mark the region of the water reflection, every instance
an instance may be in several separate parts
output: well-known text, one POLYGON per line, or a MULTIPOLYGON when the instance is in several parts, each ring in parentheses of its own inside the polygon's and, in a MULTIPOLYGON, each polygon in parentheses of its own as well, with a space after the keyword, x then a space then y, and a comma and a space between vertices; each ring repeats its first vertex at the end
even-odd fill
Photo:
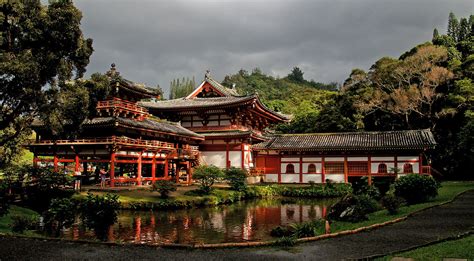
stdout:
MULTIPOLYGON (((279 225, 288 225, 324 217, 326 213, 326 208, 335 201, 307 200, 302 200, 290 202, 285 202, 281 200, 260 200, 256 201, 243 202, 228 206, 197 209, 161 211, 124 211, 120 212, 117 223, 108 230, 107 241, 117 241, 139 243, 178 243, 182 244, 203 243, 240 242, 272 239, 269 234, 271 229, 279 225)), ((63 237, 74 239, 91 239, 95 238, 94 232, 79 225, 63 232, 63 237)))

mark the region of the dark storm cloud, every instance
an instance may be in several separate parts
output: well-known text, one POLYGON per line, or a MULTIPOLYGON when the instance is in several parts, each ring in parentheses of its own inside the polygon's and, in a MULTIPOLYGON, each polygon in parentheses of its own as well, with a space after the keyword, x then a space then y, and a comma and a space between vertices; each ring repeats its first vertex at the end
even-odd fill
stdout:
POLYGON ((164 90, 168 90, 170 80, 177 77, 194 76, 200 81, 206 69, 210 69, 215 78, 222 80, 225 75, 237 72, 241 68, 249 70, 258 67, 267 73, 283 77, 295 66, 299 66, 305 73, 305 78, 322 82, 343 81, 354 67, 366 69, 379 58, 385 56, 397 56, 417 44, 430 40, 433 28, 438 27, 441 33, 445 31, 448 13, 453 10, 459 18, 473 13, 474 7, 472 0, 456 0, 383 1, 379 0, 313 1, 291 1, 193 0, 140 1, 124 0, 76 0, 75 4, 83 11, 83 30, 86 36, 93 38, 95 51, 88 69, 89 73, 106 71, 112 62, 116 63, 119 70, 127 78, 153 86, 159 84, 164 90))

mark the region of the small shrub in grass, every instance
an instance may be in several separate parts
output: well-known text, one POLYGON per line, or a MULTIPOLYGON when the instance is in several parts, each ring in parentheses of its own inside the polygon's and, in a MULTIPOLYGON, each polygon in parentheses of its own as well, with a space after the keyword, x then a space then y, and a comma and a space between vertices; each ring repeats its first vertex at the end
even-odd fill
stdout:
POLYGON ((98 195, 94 195, 89 193, 85 199, 83 199, 80 205, 80 215, 83 222, 88 228, 94 229, 98 238, 101 239, 105 239, 105 233, 109 227, 117 221, 118 211, 120 207, 120 203, 118 199, 118 195, 110 194, 106 194, 103 196, 98 195))
POLYGON ((175 191, 177 190, 176 185, 175 183, 169 180, 159 180, 155 182, 152 187, 152 191, 158 191, 160 194, 161 198, 168 198, 170 192, 175 191))
POLYGON ((35 216, 15 215, 11 217, 12 222, 11 224, 11 228, 12 232, 18 233, 22 233, 26 230, 33 229, 37 227, 38 225, 38 218, 39 217, 35 216))
POLYGON ((324 227, 324 221, 320 220, 315 220, 313 221, 301 223, 296 223, 292 225, 292 227, 294 231, 292 236, 296 238, 312 237, 317 235, 318 228, 319 229, 324 227))
POLYGON ((379 209, 377 202, 369 196, 364 194, 362 195, 356 195, 348 194, 330 208, 330 210, 327 217, 331 220, 347 221, 352 222, 358 222, 363 221, 368 219, 367 215, 376 211, 379 209))
POLYGON ((440 187, 439 183, 430 176, 421 175, 415 174, 409 174, 411 175, 404 176, 395 181, 394 185, 395 191, 395 195, 401 197, 406 200, 407 204, 415 204, 425 202, 437 196, 439 187, 440 187))
POLYGON ((388 214, 394 215, 398 213, 398 210, 403 201, 404 200, 390 193, 387 193, 381 200, 382 206, 390 213, 388 214))
POLYGON ((275 242, 274 240, 274 245, 279 246, 287 247, 294 246, 296 243, 296 239, 292 237, 285 237, 287 236, 279 238, 275 242))
POLYGON ((229 183, 229 184, 233 190, 239 191, 243 191, 247 188, 246 179, 247 173, 243 170, 239 168, 231 167, 225 171, 225 178, 229 183))
POLYGON ((353 190, 355 195, 361 195, 365 194, 378 201, 381 197, 381 195, 379 190, 376 186, 368 184, 368 178, 366 177, 362 177, 356 182, 354 182, 353 186, 353 190))
POLYGON ((223 177, 224 175, 223 171, 219 168, 213 165, 208 166, 204 165, 203 165, 196 167, 193 176, 193 178, 199 182, 200 186, 200 190, 205 194, 209 194, 212 190, 212 186, 215 182, 217 180, 223 177))

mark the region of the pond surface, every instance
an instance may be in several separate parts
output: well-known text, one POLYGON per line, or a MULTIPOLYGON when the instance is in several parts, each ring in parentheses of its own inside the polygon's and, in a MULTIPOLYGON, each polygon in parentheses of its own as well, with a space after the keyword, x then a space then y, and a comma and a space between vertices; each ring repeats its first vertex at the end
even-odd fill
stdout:
MULTIPOLYGON (((106 237, 111 243, 116 241, 134 243, 177 243, 182 244, 240 242, 267 240, 271 240, 270 231, 277 226, 303 222, 324 217, 327 209, 335 200, 305 200, 283 199, 244 201, 230 205, 195 209, 156 211, 121 211, 118 218, 118 222, 109 229, 106 237)), ((85 229, 82 225, 77 225, 63 232, 62 237, 70 239, 95 239, 96 237, 93 231, 85 229)))

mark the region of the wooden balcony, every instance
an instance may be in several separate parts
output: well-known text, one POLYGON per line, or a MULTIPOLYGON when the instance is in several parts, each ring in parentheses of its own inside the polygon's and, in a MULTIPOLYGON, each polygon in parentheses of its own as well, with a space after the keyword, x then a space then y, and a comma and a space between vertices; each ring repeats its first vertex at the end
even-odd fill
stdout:
POLYGON ((112 137, 100 138, 83 139, 67 140, 46 140, 32 141, 28 144, 31 145, 90 145, 113 144, 141 147, 164 148, 168 148, 173 149, 175 144, 166 142, 150 140, 132 139, 133 138, 110 136, 112 137))
POLYGON ((116 113, 131 114, 141 117, 146 117, 150 114, 149 113, 147 109, 138 105, 137 103, 124 100, 117 98, 112 98, 114 99, 103 101, 98 101, 96 109, 97 107, 98 112, 103 112, 103 111, 111 113, 110 112, 112 111, 116 113))

